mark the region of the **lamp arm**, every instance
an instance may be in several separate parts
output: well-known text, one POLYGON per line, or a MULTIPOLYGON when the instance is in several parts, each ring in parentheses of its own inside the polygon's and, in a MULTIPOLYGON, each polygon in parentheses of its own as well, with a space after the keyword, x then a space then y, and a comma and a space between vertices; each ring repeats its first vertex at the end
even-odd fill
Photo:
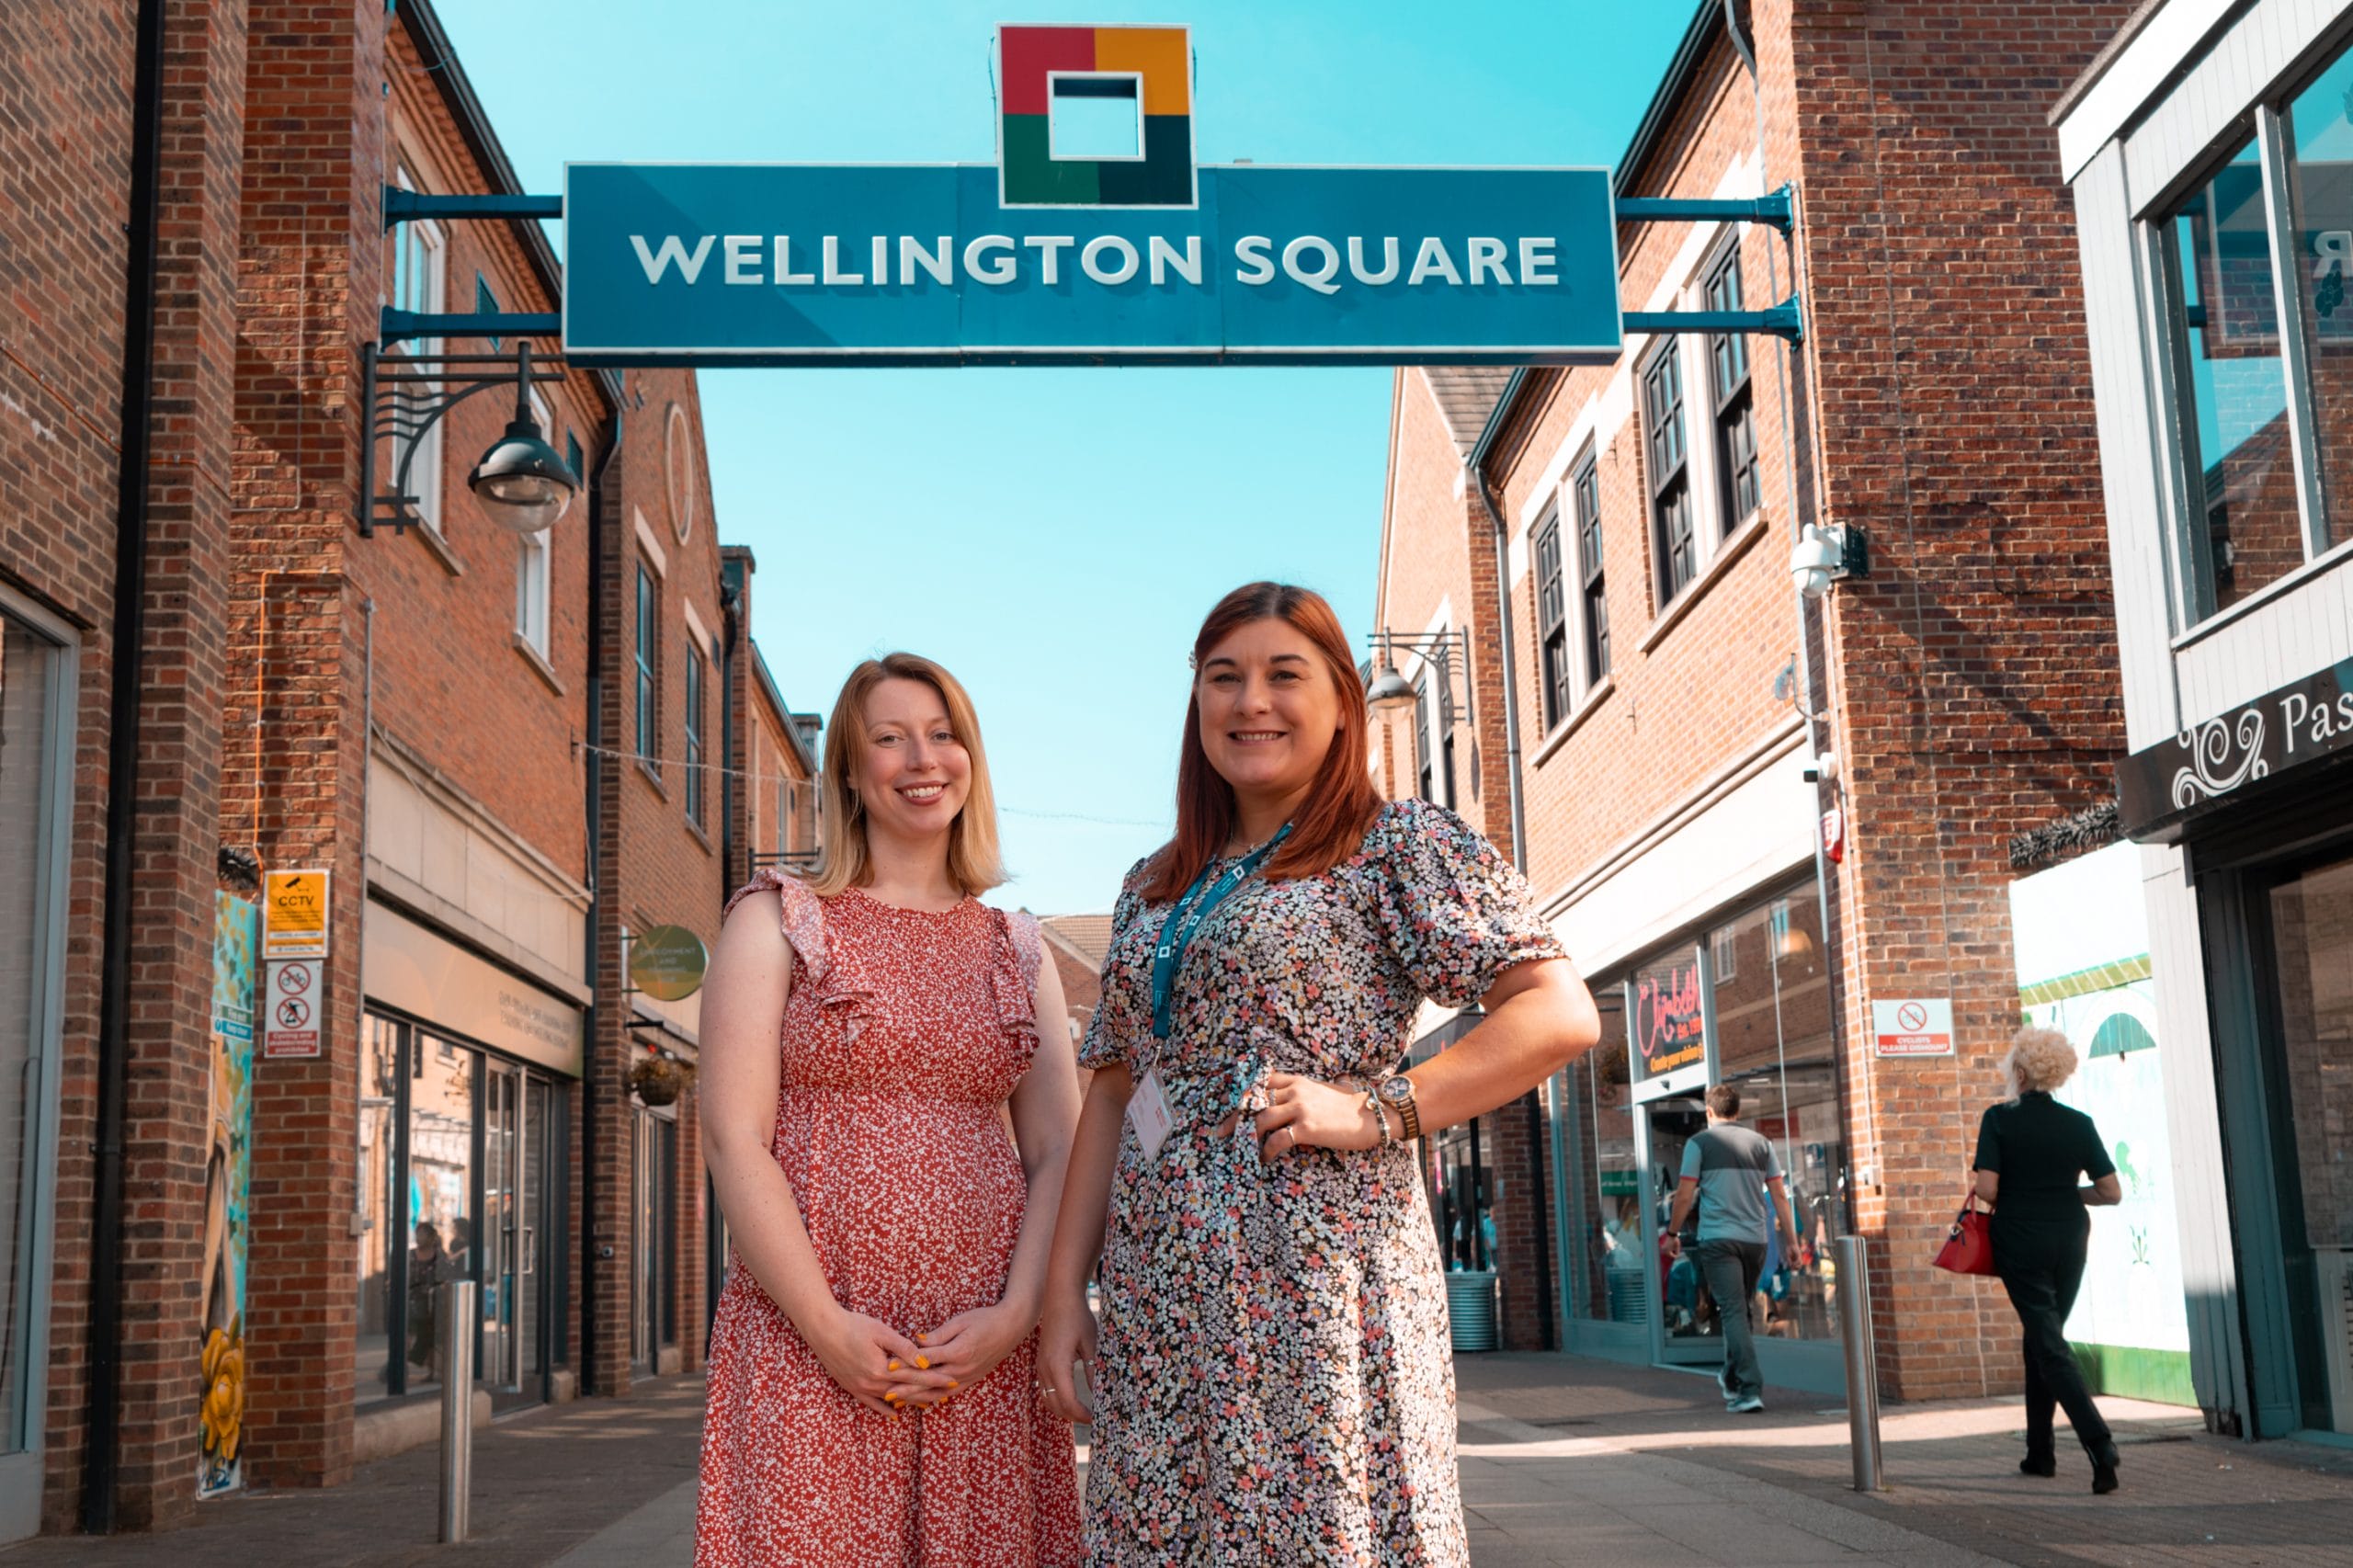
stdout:
MULTIPOLYGON (((381 415, 370 436, 371 445, 375 439, 405 437, 407 444, 393 479, 393 493, 386 497, 369 497, 370 510, 377 499, 392 500, 397 507, 410 498, 408 487, 411 471, 424 434, 444 418, 454 406, 481 392, 510 384, 508 376, 478 381, 427 404, 425 415, 413 426, 406 424, 398 411, 381 415)), ((397 410, 401 401, 397 392, 388 401, 388 406, 397 410)))

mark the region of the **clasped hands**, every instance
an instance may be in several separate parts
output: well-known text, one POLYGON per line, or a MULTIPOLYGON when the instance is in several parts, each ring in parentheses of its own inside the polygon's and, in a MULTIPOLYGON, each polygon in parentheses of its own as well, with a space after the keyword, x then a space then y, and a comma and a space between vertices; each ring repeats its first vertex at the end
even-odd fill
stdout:
POLYGON ((974 1387, 1029 1335, 1035 1317, 1001 1302, 961 1313, 911 1340, 878 1319, 843 1308, 802 1334, 831 1377, 861 1405, 884 1415, 938 1405, 961 1389, 974 1387))

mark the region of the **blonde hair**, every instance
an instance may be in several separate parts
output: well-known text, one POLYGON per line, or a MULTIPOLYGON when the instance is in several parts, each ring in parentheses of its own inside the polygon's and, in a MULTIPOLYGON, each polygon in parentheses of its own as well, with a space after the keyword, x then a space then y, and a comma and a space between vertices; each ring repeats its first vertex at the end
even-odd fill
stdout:
POLYGON ((2015 1094, 2053 1091, 2066 1082, 2077 1066, 2078 1055, 2063 1032, 2050 1028, 2032 1026, 2019 1028, 2004 1061, 2004 1070, 2015 1094))
POLYGON ((864 810, 852 781, 854 759, 865 737, 865 706, 873 690, 887 679, 915 680, 930 687, 941 699, 956 738, 967 752, 971 764, 968 794, 949 831, 948 870, 967 896, 977 895, 1006 881, 1000 858, 996 810, 977 716, 966 689, 940 664, 903 651, 863 662, 851 672, 837 698, 826 727, 821 779, 820 869, 809 881, 813 891, 826 898, 871 881, 872 873, 864 810))

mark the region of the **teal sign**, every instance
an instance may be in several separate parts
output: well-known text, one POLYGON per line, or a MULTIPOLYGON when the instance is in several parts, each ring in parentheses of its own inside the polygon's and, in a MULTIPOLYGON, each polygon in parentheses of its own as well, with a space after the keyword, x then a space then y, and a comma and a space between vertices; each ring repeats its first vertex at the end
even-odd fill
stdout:
POLYGON ((573 164, 565 180, 564 352, 578 364, 906 365, 1120 364, 1593 364, 1611 361, 1620 350, 1614 214, 1606 169, 1226 166, 1196 168, 1188 200, 1147 204, 1009 202, 996 165, 860 166, 573 164))

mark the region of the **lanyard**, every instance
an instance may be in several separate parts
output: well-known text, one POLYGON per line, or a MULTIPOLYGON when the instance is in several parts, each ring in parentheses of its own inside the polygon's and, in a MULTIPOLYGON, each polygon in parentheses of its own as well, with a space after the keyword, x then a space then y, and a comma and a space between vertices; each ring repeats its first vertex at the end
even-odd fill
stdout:
POLYGON ((1155 949, 1153 974, 1153 1032, 1155 1039, 1167 1040, 1173 1029, 1170 1006, 1174 980, 1185 949, 1206 918, 1241 882, 1257 869, 1291 832, 1291 824, 1286 824, 1272 838, 1227 869, 1203 896, 1199 897, 1211 871, 1205 867, 1188 890, 1165 926, 1155 949))

